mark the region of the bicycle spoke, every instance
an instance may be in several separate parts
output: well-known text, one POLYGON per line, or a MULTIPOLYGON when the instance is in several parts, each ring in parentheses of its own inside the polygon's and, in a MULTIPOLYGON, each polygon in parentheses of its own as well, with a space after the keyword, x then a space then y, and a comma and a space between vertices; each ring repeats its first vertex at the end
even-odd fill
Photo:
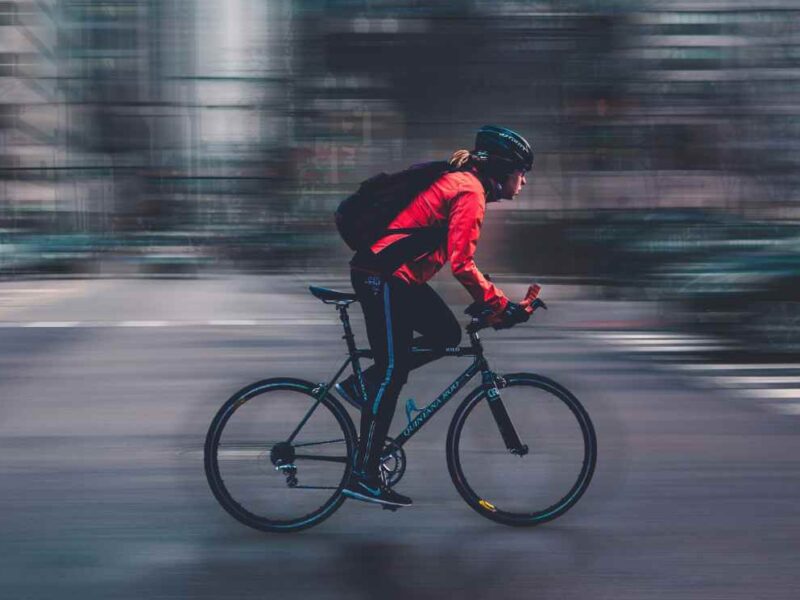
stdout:
POLYGON ((287 441, 291 443, 300 432, 322 401, 323 396, 319 395, 316 400, 312 406, 307 412, 295 429, 289 437, 287 441))
MULTIPOLYGON (((230 444, 220 445, 218 449, 222 452, 251 451, 270 451, 274 445, 282 442, 268 442, 262 445, 260 444, 252 445, 254 444, 242 445, 230 444)), ((346 442, 344 438, 337 438, 335 439, 325 440, 317 442, 309 442, 297 444, 293 444, 293 448, 307 447, 346 442)))
POLYGON ((322 401, 323 397, 327 394, 330 388, 333 384, 341 375, 352 359, 348 359, 341 367, 331 381, 320 390, 319 388, 315 388, 312 392, 312 396, 316 396, 316 400, 311 408, 308 410, 303 418, 289 437, 287 441, 290 443, 295 439, 322 401))
POLYGON ((573 395, 553 381, 533 374, 517 374, 508 377, 501 404, 497 400, 493 403, 480 390, 459 408, 454 418, 448 442, 448 465, 454 482, 459 492, 469 505, 483 516, 508 525, 534 525, 556 518, 568 510, 578 501, 591 479, 596 457, 596 440, 591 422, 584 408, 573 395), (519 438, 534 446, 522 456, 508 448, 519 448, 519 438), (508 425, 513 422, 513 428, 500 435, 508 425))
POLYGON ((337 439, 329 440, 317 442, 312 442, 297 444, 293 444, 293 447, 297 448, 301 447, 305 447, 319 445, 334 443, 340 443, 345 442, 344 438, 339 438, 337 439))
POLYGON ((295 455, 295 459, 301 459, 315 461, 331 462, 340 463, 347 463, 347 457, 345 456, 338 457, 334 456, 306 455, 295 455))
POLYGON ((207 478, 218 500, 233 517, 250 526, 267 531, 286 531, 302 529, 326 519, 345 500, 339 492, 349 468, 348 456, 354 447, 348 415, 314 384, 289 380, 269 380, 244 389, 229 400, 217 414, 206 438, 205 462, 207 478), (296 488, 304 491, 292 493, 296 488))
MULTIPOLYGON (((509 450, 504 448, 502 449, 492 449, 476 448, 474 449, 460 449, 460 453, 464 455, 471 455, 488 456, 492 455, 501 456, 516 456, 509 450)), ((527 456, 536 453, 530 451, 524 455, 527 456)))

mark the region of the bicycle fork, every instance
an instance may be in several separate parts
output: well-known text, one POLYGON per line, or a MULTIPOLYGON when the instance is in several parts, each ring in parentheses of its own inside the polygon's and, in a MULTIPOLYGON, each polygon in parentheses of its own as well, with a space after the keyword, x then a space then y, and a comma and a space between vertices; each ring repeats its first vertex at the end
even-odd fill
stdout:
POLYGON ((498 386, 505 387, 505 381, 501 378, 490 371, 486 370, 482 373, 483 381, 483 386, 486 391, 487 400, 490 410, 499 430, 506 447, 513 454, 519 456, 525 456, 529 451, 528 445, 522 443, 503 403, 498 386))

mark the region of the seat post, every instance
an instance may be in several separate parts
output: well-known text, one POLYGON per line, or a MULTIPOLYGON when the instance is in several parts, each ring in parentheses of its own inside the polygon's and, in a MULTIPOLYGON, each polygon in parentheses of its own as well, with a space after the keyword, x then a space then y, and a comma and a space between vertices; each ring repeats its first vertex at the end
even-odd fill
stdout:
POLYGON ((344 329, 344 335, 343 337, 346 341, 354 374, 358 383, 359 388, 363 397, 366 398, 367 392, 359 357, 347 310, 348 302, 337 303, 338 313, 344 329))
POLYGON ((343 303, 337 303, 337 308, 339 312, 339 316, 344 328, 344 334, 343 338, 346 342, 350 354, 356 361, 355 355, 357 350, 354 337, 347 312, 347 304, 343 303))

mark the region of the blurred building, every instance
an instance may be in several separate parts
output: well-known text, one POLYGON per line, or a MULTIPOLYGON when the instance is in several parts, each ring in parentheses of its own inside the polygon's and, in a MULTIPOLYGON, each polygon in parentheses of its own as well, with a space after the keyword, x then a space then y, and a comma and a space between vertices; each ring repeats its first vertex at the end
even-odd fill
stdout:
POLYGON ((550 269, 579 273, 595 268, 577 254, 563 258, 576 218, 583 227, 604 213, 637 213, 674 208, 716 210, 756 219, 796 218, 798 122, 797 57, 800 50, 800 6, 785 0, 752 5, 733 0, 638 2, 474 0, 427 4, 416 1, 180 0, 40 0, 0 3, 0 134, 1 138, 0 269, 6 274, 45 269, 97 273, 198 272, 209 269, 272 269, 341 266, 347 254, 332 229, 331 210, 363 177, 423 160, 447 157, 453 150, 471 145, 474 128, 490 121, 515 128, 532 138, 538 155, 528 192, 517 202, 499 206, 487 223, 486 261, 504 265, 522 254, 533 258, 513 268, 550 269))

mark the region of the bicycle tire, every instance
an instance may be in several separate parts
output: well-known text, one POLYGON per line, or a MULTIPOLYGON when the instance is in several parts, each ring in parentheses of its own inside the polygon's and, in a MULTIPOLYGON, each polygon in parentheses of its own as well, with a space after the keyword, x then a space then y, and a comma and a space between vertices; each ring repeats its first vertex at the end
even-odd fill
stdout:
MULTIPOLYGON (((535 526, 558 518, 574 506, 586 491, 594 472, 597 454, 597 442, 593 425, 587 412, 575 396, 565 388, 551 379, 530 373, 516 373, 503 376, 506 384, 500 391, 505 406, 509 389, 516 388, 530 390, 530 398, 536 397, 534 391, 542 397, 563 403, 574 417, 581 432, 582 442, 574 442, 575 447, 582 445, 582 459, 574 482, 563 495, 559 495, 557 500, 539 508, 534 507, 530 510, 507 509, 500 501, 496 503, 485 499, 486 495, 475 491, 474 487, 492 487, 486 484, 479 486, 469 482, 464 467, 464 456, 469 455, 462 446, 462 437, 466 423, 477 407, 488 400, 484 388, 474 389, 457 409, 450 424, 447 440, 447 457, 448 469, 456 489, 469 506, 483 517, 509 526, 535 526)), ((500 455, 509 456, 512 460, 525 460, 527 456, 537 457, 533 452, 522 457, 512 456, 502 443, 498 430, 487 408, 484 412, 489 422, 481 425, 488 431, 494 431, 495 438, 488 437, 499 451, 493 457, 496 461, 500 455)), ((530 436, 525 423, 513 414, 507 405, 510 415, 523 443, 530 436)), ((521 488, 530 482, 517 479, 505 482, 510 489, 517 485, 521 488)), ((477 448, 474 455, 479 455, 482 450, 477 448)), ((474 477, 481 478, 483 474, 479 473, 474 477)), ((537 441, 533 435, 531 441, 537 441)), ((575 450, 576 455, 581 451, 575 450)))
MULTIPOLYGON (((204 467, 209 486, 220 505, 239 522, 256 529, 269 532, 294 532, 314 526, 331 516, 341 505, 346 498, 340 493, 350 474, 356 436, 352 421, 343 406, 328 393, 323 397, 314 412, 313 419, 326 414, 333 417, 330 423, 335 423, 341 439, 298 444, 298 447, 340 443, 334 451, 347 458, 342 463, 337 455, 334 460, 327 459, 323 461, 339 465, 342 471, 341 478, 334 471, 330 476, 333 480, 329 487, 296 486, 298 490, 319 491, 325 499, 316 509, 293 516, 275 518, 258 513, 232 491, 220 466, 220 443, 232 418, 244 407, 253 406, 256 400, 266 401, 258 404, 281 402, 281 407, 293 408, 292 400, 304 399, 309 407, 318 399, 313 390, 319 385, 296 378, 274 378, 256 382, 236 392, 217 412, 208 430, 204 450, 204 467), (323 408, 327 413, 317 413, 323 408)), ((291 489, 284 471, 276 472, 271 456, 278 442, 261 441, 259 437, 254 447, 249 440, 243 451, 236 441, 230 442, 231 454, 235 460, 237 452, 246 459, 253 458, 252 462, 263 472, 264 482, 269 481, 276 491, 284 489, 268 476, 286 477, 286 488, 291 489)), ((282 424, 280 413, 274 412, 262 423, 279 428, 288 437, 300 421, 282 424)), ((256 489, 261 495, 261 472, 247 477, 256 480, 256 489)), ((257 423, 242 421, 250 429, 257 428, 257 423)), ((298 404, 298 414, 304 414, 304 408, 298 404)), ((297 478, 302 476, 298 465, 297 478)), ((246 416, 256 414, 252 409, 246 416)), ((285 502, 280 509, 286 510, 285 502)), ((226 437, 225 448, 229 445, 226 437)), ((292 462, 296 461, 293 453, 292 462)))

